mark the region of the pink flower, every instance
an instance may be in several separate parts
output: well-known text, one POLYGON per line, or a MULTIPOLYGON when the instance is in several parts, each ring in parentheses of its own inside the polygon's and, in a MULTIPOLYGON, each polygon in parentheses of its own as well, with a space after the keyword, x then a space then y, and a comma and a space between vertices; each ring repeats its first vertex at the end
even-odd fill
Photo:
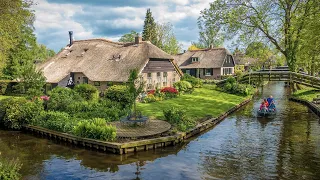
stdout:
POLYGON ((46 96, 42 96, 39 98, 45 101, 48 101, 50 98, 51 97, 44 95, 46 96))

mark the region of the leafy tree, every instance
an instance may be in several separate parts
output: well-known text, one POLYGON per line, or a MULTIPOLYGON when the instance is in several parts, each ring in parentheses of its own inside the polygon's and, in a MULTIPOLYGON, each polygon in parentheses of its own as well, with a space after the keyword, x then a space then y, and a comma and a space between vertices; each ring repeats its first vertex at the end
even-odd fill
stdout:
POLYGON ((193 42, 192 44, 201 49, 208 48, 212 45, 212 46, 217 47, 222 45, 224 40, 224 36, 221 32, 221 26, 217 26, 216 24, 208 23, 205 19, 200 16, 198 19, 199 37, 198 42, 193 42))
POLYGON ((130 75, 128 81, 128 89, 130 94, 131 94, 133 105, 133 112, 134 110, 133 116, 136 117, 137 117, 138 113, 137 112, 136 103, 136 99, 141 92, 142 92, 144 87, 144 83, 143 82, 138 80, 139 74, 138 76, 138 71, 137 69, 133 69, 131 70, 130 71, 130 75))
POLYGON ((121 37, 119 40, 119 42, 135 42, 135 37, 136 37, 138 33, 136 31, 132 30, 130 33, 125 34, 122 36, 121 37))
POLYGON ((31 27, 34 19, 34 15, 32 10, 30 10, 30 6, 34 3, 30 0, 1 0, 0 5, 0 62, 0 68, 2 69, 8 56, 9 50, 15 47, 19 44, 19 39, 21 42, 21 38, 20 34, 24 33, 25 27, 31 27))
POLYGON ((156 24, 152 15, 152 13, 150 9, 147 9, 146 17, 145 18, 143 30, 142 35, 143 40, 145 41, 149 41, 155 44, 156 38, 156 24))
POLYGON ((39 45, 35 46, 33 54, 34 54, 34 56, 33 60, 36 62, 42 62, 46 60, 51 57, 52 57, 56 54, 54 50, 50 49, 48 49, 45 45, 41 44, 37 44, 39 45))
POLYGON ((306 26, 304 30, 301 34, 301 45, 300 43, 298 54, 297 52, 298 65, 305 70, 311 75, 315 75, 315 73, 319 73, 320 65, 320 28, 319 30, 320 24, 320 3, 319 1, 315 3, 314 4, 311 9, 311 14, 305 21, 306 26))
POLYGON ((206 26, 210 25, 211 26, 223 27, 224 32, 228 34, 229 39, 234 38, 236 34, 242 40, 246 42, 261 41, 265 41, 274 45, 286 58, 287 63, 291 70, 297 70, 297 53, 301 40, 302 30, 303 32, 306 26, 305 20, 310 16, 312 7, 316 4, 318 0, 305 0, 307 1, 295 0, 288 1, 280 0, 262 0, 258 1, 254 0, 217 0, 210 4, 210 7, 201 11, 201 18, 206 26))
POLYGON ((201 49, 196 46, 197 45, 192 44, 192 45, 188 47, 188 51, 196 50, 200 50, 201 49))
POLYGON ((154 43, 154 45, 155 45, 161 49, 169 54, 178 54, 181 50, 181 46, 175 36, 173 32, 173 27, 171 23, 164 23, 162 24, 158 23, 156 24, 155 39, 156 39, 154 43))
POLYGON ((21 93, 26 93, 29 95, 33 96, 37 96, 42 95, 44 90, 43 88, 46 83, 45 81, 45 77, 43 75, 41 71, 37 71, 35 65, 31 64, 31 65, 24 66, 21 70, 21 71, 17 77, 19 81, 18 85, 15 86, 16 89, 21 93))

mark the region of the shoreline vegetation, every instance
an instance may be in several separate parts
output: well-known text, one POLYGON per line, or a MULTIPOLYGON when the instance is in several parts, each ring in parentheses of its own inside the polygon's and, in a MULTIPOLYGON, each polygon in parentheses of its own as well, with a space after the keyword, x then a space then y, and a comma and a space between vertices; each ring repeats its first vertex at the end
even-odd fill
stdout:
POLYGON ((292 96, 298 98, 309 101, 310 102, 314 101, 312 100, 316 98, 317 98, 318 95, 320 95, 320 90, 318 89, 313 88, 304 86, 300 86, 300 89, 296 91, 292 94, 292 96))

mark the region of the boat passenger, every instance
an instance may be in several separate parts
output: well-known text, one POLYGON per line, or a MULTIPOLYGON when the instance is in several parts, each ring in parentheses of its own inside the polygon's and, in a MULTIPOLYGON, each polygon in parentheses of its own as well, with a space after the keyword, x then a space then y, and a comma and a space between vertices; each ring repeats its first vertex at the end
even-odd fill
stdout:
POLYGON ((274 101, 272 101, 269 106, 269 108, 268 106, 269 111, 273 112, 277 110, 276 109, 274 101))
POLYGON ((273 96, 271 95, 267 98, 268 104, 271 104, 272 101, 274 101, 273 96))
POLYGON ((265 106, 268 108, 269 107, 269 103, 268 103, 267 99, 264 99, 265 106))
POLYGON ((267 108, 265 102, 263 101, 260 106, 259 112, 260 111, 267 111, 267 108))

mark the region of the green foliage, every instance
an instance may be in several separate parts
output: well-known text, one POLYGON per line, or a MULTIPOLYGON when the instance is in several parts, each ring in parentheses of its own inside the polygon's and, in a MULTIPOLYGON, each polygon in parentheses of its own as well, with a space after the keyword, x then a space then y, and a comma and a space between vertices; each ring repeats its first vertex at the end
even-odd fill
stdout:
POLYGON ((302 1, 298 0, 287 1, 273 0, 275 1, 265 0, 256 1, 238 0, 217 0, 209 4, 211 6, 201 11, 200 19, 201 19, 205 27, 219 27, 223 26, 223 29, 226 34, 228 39, 234 39, 234 37, 238 37, 239 43, 248 44, 252 42, 267 42, 271 44, 281 53, 286 57, 287 64, 292 71, 297 70, 297 53, 301 43, 301 35, 306 28, 306 20, 314 13, 318 14, 319 10, 314 7, 319 7, 319 0, 302 1))
POLYGON ((139 34, 135 31, 133 30, 129 33, 125 34, 122 36, 121 37, 119 40, 119 42, 135 42, 135 37, 139 34))
POLYGON ((164 110, 163 111, 164 116, 166 121, 167 121, 171 124, 176 126, 178 130, 184 132, 194 127, 196 123, 195 120, 191 119, 192 118, 187 118, 185 111, 181 109, 176 109, 178 108, 171 107, 171 108, 164 110))
POLYGON ((116 137, 116 129, 115 127, 111 125, 107 125, 105 120, 100 118, 96 118, 94 119, 80 122, 74 127, 73 132, 74 135, 82 137, 96 139, 106 141, 114 141, 116 137))
POLYGON ((173 27, 171 23, 162 23, 164 24, 157 23, 156 26, 156 33, 155 31, 156 41, 155 39, 154 45, 155 45, 164 51, 169 54, 176 55, 176 54, 180 53, 182 44, 179 44, 178 40, 177 40, 173 31, 173 27))
POLYGON ((63 112, 55 111, 42 111, 38 117, 34 119, 33 124, 34 125, 40 126, 45 128, 57 131, 62 132, 68 133, 72 131, 73 127, 76 125, 77 121, 76 119, 70 117, 67 113, 63 112))
POLYGON ((117 103, 110 101, 91 102, 85 101, 78 101, 72 103, 68 105, 65 111, 66 112, 70 114, 70 116, 77 118, 89 119, 96 118, 103 118, 109 121, 116 121, 120 119, 120 117, 125 115, 127 111, 124 109, 122 107, 119 103, 117 103))
POLYGON ((20 168, 21 170, 22 165, 18 159, 15 159, 9 160, 0 156, 0 180, 18 180, 22 177, 21 176, 19 173, 20 168))
POLYGON ((20 93, 25 93, 32 97, 37 96, 39 96, 43 94, 44 88, 43 88, 46 83, 45 81, 45 77, 43 75, 41 71, 37 71, 35 66, 33 65, 27 65, 22 68, 20 73, 17 77, 19 78, 20 82, 15 86, 13 87, 20 93))
POLYGON ((144 25, 142 35, 143 40, 145 41, 149 41, 155 44, 156 40, 156 24, 152 15, 152 13, 150 9, 147 9, 146 16, 144 21, 144 25))
POLYGON ((149 94, 141 101, 145 103, 149 103, 156 102, 157 101, 157 97, 156 99, 155 95, 151 94, 149 94))
POLYGON ((226 81, 226 82, 223 87, 223 91, 234 94, 237 94, 245 96, 252 95, 254 93, 254 89, 251 85, 247 84, 242 84, 238 83, 234 77, 229 77, 226 81))
POLYGON ((120 103, 122 106, 123 107, 127 107, 131 106, 133 102, 132 101, 133 98, 131 93, 130 93, 128 88, 126 86, 122 85, 116 85, 109 87, 105 92, 105 97, 110 100, 116 102, 120 103))
POLYGON ((180 81, 173 84, 173 86, 177 89, 179 93, 192 93, 194 89, 190 82, 186 81, 180 81))
POLYGON ((50 91, 49 94, 50 98, 47 106, 48 110, 64 111, 67 107, 70 104, 76 101, 82 100, 81 99, 80 95, 76 93, 71 89, 69 88, 57 87, 50 91))
POLYGON ((188 74, 184 74, 181 78, 181 81, 186 81, 190 82, 193 88, 198 88, 202 86, 203 85, 203 81, 202 83, 201 79, 194 77, 188 74))
POLYGON ((89 84, 80 84, 75 86, 74 91, 80 95, 84 100, 91 101, 97 101, 99 98, 99 92, 97 88, 96 87, 89 84))
POLYGON ((8 98, 1 101, 0 116, 0 121, 3 126, 10 129, 21 129, 23 125, 28 124, 32 121, 32 119, 38 116, 43 109, 43 104, 42 100, 36 99, 33 101, 29 101, 22 97, 18 97, 20 98, 8 98))

